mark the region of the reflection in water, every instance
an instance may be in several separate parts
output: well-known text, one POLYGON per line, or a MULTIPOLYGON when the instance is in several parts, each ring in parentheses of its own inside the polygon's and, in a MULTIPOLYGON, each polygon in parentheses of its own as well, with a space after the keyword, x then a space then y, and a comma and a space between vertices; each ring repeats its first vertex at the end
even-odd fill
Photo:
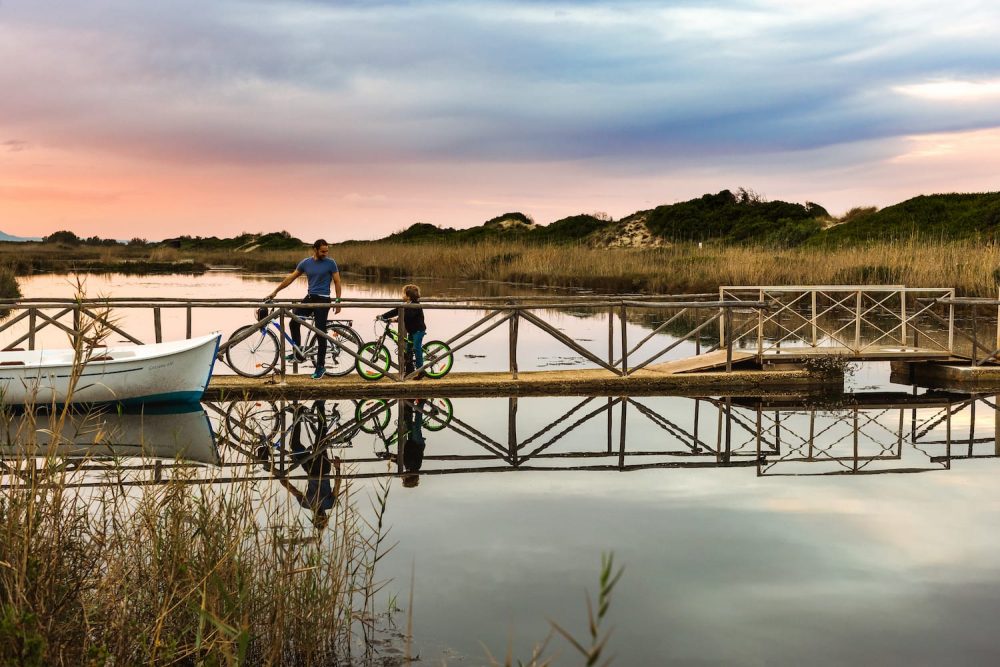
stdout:
POLYGON ((97 472, 114 458, 116 470, 147 469, 146 459, 160 459, 155 478, 136 476, 142 483, 170 479, 170 472, 199 462, 220 468, 206 475, 192 476, 192 483, 223 482, 256 477, 277 479, 320 524, 336 502, 341 478, 399 476, 407 488, 419 485, 420 476, 509 470, 526 471, 594 470, 618 471, 665 468, 748 467, 759 476, 855 474, 949 470, 952 460, 1000 456, 996 433, 997 410, 994 396, 935 394, 874 393, 854 395, 835 406, 762 398, 592 397, 569 399, 524 398, 315 400, 300 402, 236 401, 170 410, 100 411, 72 415, 60 422, 57 415, 24 413, 8 417, 0 454, 6 459, 46 456, 89 461, 74 468, 97 472))
MULTIPOLYGON (((70 484, 147 485, 166 480, 214 485, 224 494, 230 481, 247 480, 277 492, 277 499, 313 533, 346 506, 350 478, 382 478, 410 488, 385 516, 400 547, 383 563, 394 591, 405 590, 415 561, 417 638, 442 638, 468 656, 482 655, 478 641, 502 647, 508 638, 507 618, 516 617, 518 636, 535 639, 547 616, 577 604, 579 587, 591 584, 597 553, 613 548, 628 568, 612 609, 621 664, 662 664, 667 657, 708 664, 835 664, 869 658, 920 643, 928 629, 915 615, 924 594, 944 601, 951 617, 933 637, 965 632, 970 619, 989 618, 1000 606, 979 593, 1000 588, 994 566, 1000 545, 983 526, 995 520, 996 496, 988 460, 998 456, 996 398, 980 395, 857 393, 832 406, 769 398, 593 397, 318 400, 298 402, 231 401, 173 415, 143 413, 86 415, 47 440, 48 414, 9 417, 3 451, 9 481, 30 441, 47 446, 55 440, 70 484), (961 461, 950 474, 914 476, 883 474, 946 470, 961 461), (199 453, 207 435, 211 457, 199 453)), ((331 520, 322 538, 335 541, 339 533, 331 520)))
POLYGON ((476 399, 382 399, 319 401, 310 404, 247 403, 211 408, 228 420, 225 445, 235 451, 246 450, 246 441, 274 441, 275 467, 287 474, 296 457, 285 457, 289 425, 281 420, 285 414, 302 414, 311 451, 337 451, 347 477, 401 476, 406 486, 417 486, 418 476, 510 470, 533 471, 586 470, 627 471, 660 468, 749 467, 759 476, 930 471, 948 469, 953 458, 997 456, 996 429, 991 423, 987 437, 983 415, 997 415, 993 397, 926 394, 922 396, 880 393, 854 395, 847 406, 810 405, 764 399, 590 397, 564 400, 538 398, 476 399), (373 435, 372 449, 356 445, 357 439, 373 435), (969 429, 969 435, 958 436, 958 427, 969 429), (427 431, 435 434, 428 445, 427 431))

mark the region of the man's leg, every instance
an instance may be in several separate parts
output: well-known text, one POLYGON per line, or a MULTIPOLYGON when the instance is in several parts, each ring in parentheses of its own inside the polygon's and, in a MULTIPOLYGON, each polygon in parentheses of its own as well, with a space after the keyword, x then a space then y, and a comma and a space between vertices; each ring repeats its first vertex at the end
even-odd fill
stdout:
MULTIPOLYGON (((316 368, 325 368, 326 364, 326 355, 328 342, 325 336, 317 335, 318 347, 316 363, 315 364, 316 368)), ((315 325, 320 331, 325 332, 328 320, 330 308, 317 308, 315 311, 315 325)))

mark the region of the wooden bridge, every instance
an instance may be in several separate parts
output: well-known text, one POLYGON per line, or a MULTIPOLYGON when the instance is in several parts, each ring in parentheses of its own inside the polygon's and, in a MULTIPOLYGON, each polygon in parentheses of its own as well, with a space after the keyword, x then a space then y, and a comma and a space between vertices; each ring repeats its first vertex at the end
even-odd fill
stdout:
MULTIPOLYGON (((508 393, 578 392, 748 387, 817 383, 819 375, 802 370, 823 365, 809 360, 882 361, 974 368, 980 381, 1000 380, 997 364, 1000 345, 996 313, 1000 300, 957 298, 951 288, 912 288, 904 286, 722 286, 717 294, 600 296, 543 296, 528 298, 462 298, 429 300, 421 304, 431 318, 435 311, 463 312, 467 324, 443 338, 456 354, 474 342, 488 340, 492 358, 505 358, 506 371, 465 373, 459 361, 454 372, 442 381, 411 383, 421 368, 406 374, 400 349, 392 371, 377 391, 401 392, 508 393), (524 327, 542 332, 552 350, 574 357, 579 367, 573 370, 522 370, 524 327), (576 340, 551 320, 568 314, 604 317, 607 323, 605 340, 576 340), (645 326, 640 336, 635 334, 635 323, 645 326)), ((67 347, 67 339, 108 345, 115 339, 138 344, 223 330, 225 334, 255 320, 251 313, 263 303, 246 299, 83 298, 75 299, 25 299, 0 303, 13 314, 0 326, 1 348, 67 347)), ((225 366, 225 348, 236 340, 224 338, 211 388, 218 392, 341 392, 358 395, 373 392, 372 385, 356 377, 301 383, 286 364, 284 340, 281 336, 280 367, 266 380, 237 379, 225 366)), ((292 321, 319 335, 327 335, 293 312, 299 302, 274 302, 258 326, 274 321, 283 329, 292 321)), ((405 305, 374 299, 344 299, 341 308, 370 315, 405 305)), ((337 344, 354 358, 359 352, 338 339, 337 344)))

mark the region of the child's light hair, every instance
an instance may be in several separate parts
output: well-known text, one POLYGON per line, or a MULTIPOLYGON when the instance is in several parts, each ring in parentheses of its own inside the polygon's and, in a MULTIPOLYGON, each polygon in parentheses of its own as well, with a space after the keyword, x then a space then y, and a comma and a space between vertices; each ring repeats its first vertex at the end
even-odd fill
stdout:
POLYGON ((417 285, 413 284, 408 284, 403 287, 403 291, 407 298, 408 298, 412 301, 418 300, 420 297, 420 289, 417 285))

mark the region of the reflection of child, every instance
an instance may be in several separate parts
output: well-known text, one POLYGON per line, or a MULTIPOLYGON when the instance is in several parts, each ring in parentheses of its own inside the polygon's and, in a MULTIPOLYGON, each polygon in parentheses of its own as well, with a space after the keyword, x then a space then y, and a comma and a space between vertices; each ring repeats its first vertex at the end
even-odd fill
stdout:
MULTIPOLYGON (((424 310, 420 307, 404 309, 404 323, 407 334, 406 357, 406 363, 405 372, 409 373, 423 365, 423 355, 422 342, 427 329, 424 318, 424 310), (415 357, 416 366, 412 365, 415 357)), ((402 294, 404 302, 414 304, 419 304, 420 296, 420 290, 418 286, 413 284, 408 284, 403 287, 402 294)), ((399 312, 395 308, 382 314, 379 318, 394 322, 399 312)))
POLYGON ((403 463, 405 472, 402 478, 403 487, 413 488, 419 484, 419 476, 418 472, 421 468, 425 449, 425 442, 422 432, 422 414, 410 406, 404 406, 404 421, 407 428, 407 434, 403 452, 403 463))

